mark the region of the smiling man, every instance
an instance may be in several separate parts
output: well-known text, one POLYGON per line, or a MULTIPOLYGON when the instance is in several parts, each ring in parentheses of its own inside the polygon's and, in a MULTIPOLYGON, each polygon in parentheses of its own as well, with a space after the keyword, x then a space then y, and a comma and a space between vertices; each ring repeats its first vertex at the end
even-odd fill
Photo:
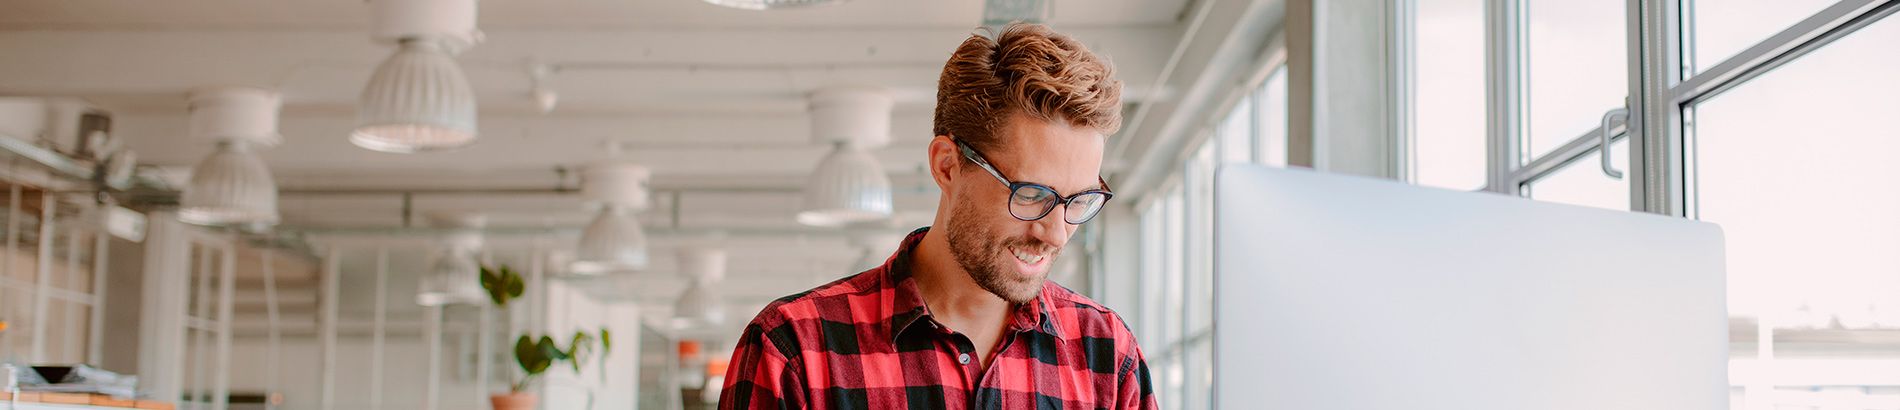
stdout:
POLYGON ((1111 67, 1079 42, 1040 25, 1011 24, 993 38, 975 34, 955 49, 940 77, 928 166, 942 193, 934 226, 911 233, 885 265, 771 303, 750 323, 735 350, 720 403, 721 409, 1150 409, 1156 407, 1143 354, 1122 319, 1104 306, 1047 280, 1050 268, 1080 225, 1095 217, 1113 195, 1099 175, 1106 138, 1120 127, 1120 84, 1111 67))

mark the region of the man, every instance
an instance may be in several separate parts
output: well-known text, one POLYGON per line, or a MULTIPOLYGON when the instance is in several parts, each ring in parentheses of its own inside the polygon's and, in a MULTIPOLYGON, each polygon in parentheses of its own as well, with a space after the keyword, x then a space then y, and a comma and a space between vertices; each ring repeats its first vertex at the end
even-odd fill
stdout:
POLYGON ((911 233, 883 266, 772 302, 750 323, 735 350, 720 403, 721 409, 971 409, 1151 409, 1156 407, 1143 354, 1121 318, 1102 305, 1046 280, 1050 267, 1079 225, 1094 217, 1112 194, 1099 175, 1106 137, 1120 126, 1120 86, 1109 66, 1077 41, 1039 25, 1011 24, 992 39, 973 34, 946 62, 940 81, 927 166, 942 192, 934 226, 911 233))

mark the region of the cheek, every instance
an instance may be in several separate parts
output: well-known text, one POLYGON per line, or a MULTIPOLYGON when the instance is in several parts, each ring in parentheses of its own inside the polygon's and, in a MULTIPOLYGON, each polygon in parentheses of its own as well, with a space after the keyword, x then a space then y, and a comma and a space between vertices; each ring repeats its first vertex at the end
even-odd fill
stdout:
POLYGON ((958 209, 951 213, 958 219, 955 224, 966 228, 970 232, 988 236, 988 240, 994 242, 1004 238, 1018 237, 1028 235, 1030 224, 1016 219, 1008 213, 1007 205, 1004 197, 979 194, 963 195, 956 198, 958 209))

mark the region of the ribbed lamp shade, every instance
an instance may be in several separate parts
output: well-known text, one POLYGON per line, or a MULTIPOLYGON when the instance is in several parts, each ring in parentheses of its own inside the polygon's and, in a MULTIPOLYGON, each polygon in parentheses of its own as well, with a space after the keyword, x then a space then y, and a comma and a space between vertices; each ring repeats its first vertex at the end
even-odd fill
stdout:
POLYGON ((193 168, 191 178, 182 195, 178 220, 191 224, 215 226, 251 225, 259 224, 274 225, 279 219, 277 208, 277 188, 265 163, 251 151, 245 142, 227 140, 218 143, 216 150, 208 157, 193 168))
POLYGON ((424 306, 464 305, 485 303, 488 299, 486 292, 481 286, 479 257, 485 241, 482 231, 487 221, 486 216, 476 213, 445 211, 439 211, 426 214, 430 226, 450 230, 440 240, 440 251, 421 280, 416 298, 417 304, 424 306))
POLYGON ((471 86, 456 61, 435 42, 419 40, 405 40, 398 51, 378 67, 359 99, 358 126, 350 136, 351 142, 363 148, 384 152, 411 153, 452 149, 472 143, 477 137, 477 103, 471 86))
POLYGON ((869 152, 850 144, 838 144, 820 163, 808 181, 802 207, 796 218, 802 224, 824 227, 834 227, 889 218, 892 213, 892 191, 891 182, 875 158, 869 152))
POLYGON ((676 327, 684 328, 717 326, 724 323, 726 314, 725 307, 714 292, 709 284, 701 280, 694 280, 676 301, 674 308, 674 322, 676 327))
POLYGON ((580 275, 592 275, 643 270, 647 267, 648 261, 647 243, 642 228, 626 207, 608 203, 591 223, 584 228, 576 254, 576 260, 570 267, 570 273, 580 275))
POLYGON ((475 251, 471 249, 452 247, 441 254, 430 266, 430 270, 421 280, 416 298, 417 305, 425 306, 463 305, 482 303, 486 297, 485 290, 481 288, 480 269, 475 251))
POLYGON ((703 0, 708 3, 728 7, 751 10, 762 10, 781 9, 822 5, 843 3, 845 0, 703 0))

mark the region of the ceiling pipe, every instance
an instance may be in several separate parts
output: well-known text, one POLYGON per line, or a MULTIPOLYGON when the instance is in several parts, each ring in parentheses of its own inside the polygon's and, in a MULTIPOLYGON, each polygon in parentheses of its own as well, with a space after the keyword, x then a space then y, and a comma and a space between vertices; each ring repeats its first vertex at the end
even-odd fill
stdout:
MULTIPOLYGON (((1157 96, 1165 89, 1167 82, 1185 55, 1189 46, 1197 35, 1213 7, 1214 1, 1201 1, 1188 25, 1179 38, 1168 59, 1157 76, 1156 80, 1151 84, 1150 95, 1157 96)), ((1107 151, 1106 159, 1119 165, 1125 165, 1123 158, 1130 147, 1133 138, 1142 128, 1147 117, 1155 104, 1163 102, 1160 98, 1154 98, 1150 102, 1139 104, 1132 116, 1128 117, 1128 121, 1107 151)))
POLYGON ((829 71, 845 69, 853 70, 874 69, 926 69, 941 70, 943 63, 923 61, 913 62, 871 61, 859 62, 813 63, 697 63, 663 62, 607 61, 573 61, 546 65, 554 73, 570 70, 607 71, 640 70, 673 71, 778 71, 813 70, 829 71))

